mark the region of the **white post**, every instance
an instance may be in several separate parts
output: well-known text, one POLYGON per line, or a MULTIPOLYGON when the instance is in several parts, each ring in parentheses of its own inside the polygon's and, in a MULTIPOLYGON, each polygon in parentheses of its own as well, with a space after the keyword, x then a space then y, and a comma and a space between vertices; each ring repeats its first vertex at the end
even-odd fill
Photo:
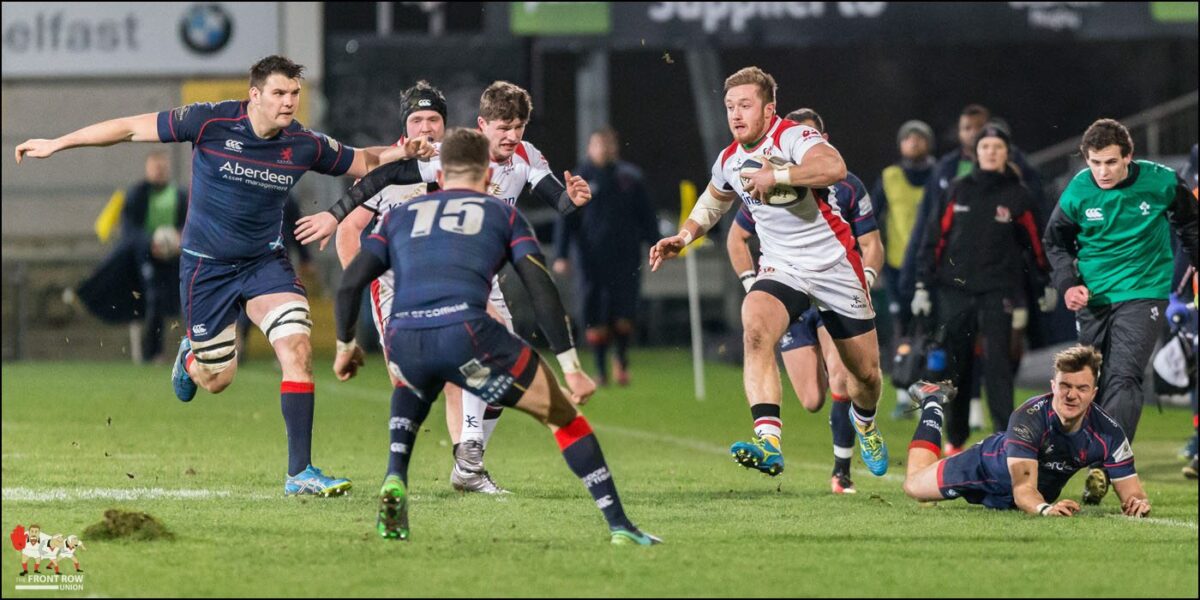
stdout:
POLYGON ((694 386, 695 396, 698 401, 705 401, 706 394, 704 377, 703 350, 699 292, 697 267, 694 250, 685 253, 685 260, 689 305, 693 362, 694 386))

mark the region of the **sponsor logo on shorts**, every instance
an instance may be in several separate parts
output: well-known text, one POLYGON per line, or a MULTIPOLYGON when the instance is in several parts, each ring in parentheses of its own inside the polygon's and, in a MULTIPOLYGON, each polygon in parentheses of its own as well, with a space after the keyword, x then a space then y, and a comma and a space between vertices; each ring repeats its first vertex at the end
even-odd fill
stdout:
POLYGON ((192 327, 192 331, 194 335, 207 335, 207 330, 205 324, 197 324, 192 327))
POLYGON ((400 311, 395 314, 395 318, 408 319, 419 319, 434 318, 452 314, 463 311, 468 310, 469 306, 464 302, 459 304, 434 308, 408 311, 400 311))
POLYGON ((491 369, 483 364, 477 359, 474 359, 459 367, 459 371, 466 379, 466 383, 468 387, 479 389, 485 386, 489 377, 491 376, 491 369))

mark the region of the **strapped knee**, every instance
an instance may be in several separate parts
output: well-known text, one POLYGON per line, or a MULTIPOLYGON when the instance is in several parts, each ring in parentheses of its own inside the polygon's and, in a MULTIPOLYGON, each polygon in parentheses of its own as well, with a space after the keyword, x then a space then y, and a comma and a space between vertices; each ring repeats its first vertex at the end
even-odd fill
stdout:
POLYGON ((192 353, 198 366, 202 369, 213 374, 220 373, 235 363, 237 354, 236 341, 236 324, 231 324, 215 337, 209 340, 192 342, 192 353))
POLYGON ((271 311, 263 318, 260 324, 261 329, 271 343, 288 336, 299 334, 310 336, 312 323, 308 304, 306 300, 298 300, 284 303, 271 311))

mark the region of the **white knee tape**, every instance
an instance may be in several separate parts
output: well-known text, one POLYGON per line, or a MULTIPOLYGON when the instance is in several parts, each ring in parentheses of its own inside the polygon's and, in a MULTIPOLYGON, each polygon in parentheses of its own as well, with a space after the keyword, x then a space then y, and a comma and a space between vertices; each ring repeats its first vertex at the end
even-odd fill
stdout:
POLYGON ((205 341, 192 343, 192 352, 197 365, 202 369, 211 373, 220 373, 236 362, 236 324, 231 324, 219 334, 212 339, 205 341))
POLYGON ((297 334, 310 335, 312 326, 308 302, 304 301, 291 301, 283 304, 270 311, 263 319, 260 324, 261 329, 271 343, 288 336, 297 334))

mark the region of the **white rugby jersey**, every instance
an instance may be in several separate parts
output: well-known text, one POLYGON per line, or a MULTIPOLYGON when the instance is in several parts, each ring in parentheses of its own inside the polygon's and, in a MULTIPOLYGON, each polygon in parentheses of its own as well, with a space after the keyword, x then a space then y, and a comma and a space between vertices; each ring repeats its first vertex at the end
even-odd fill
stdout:
POLYGON ((825 188, 815 190, 809 189, 801 201, 786 208, 765 205, 744 191, 739 173, 742 164, 753 155, 779 156, 797 165, 801 164, 806 153, 815 146, 826 143, 819 130, 775 116, 763 139, 754 147, 747 149, 735 141, 720 154, 713 166, 711 185, 719 190, 735 192, 751 213, 755 221, 761 250, 765 259, 814 271, 824 270, 837 263, 848 260, 848 252, 853 252, 855 242, 849 226, 836 204, 828 202, 829 190, 825 188))
MULTIPOLYGON (((522 141, 508 160, 503 163, 491 162, 492 175, 486 193, 514 206, 526 182, 533 188, 544 178, 552 175, 547 161, 540 151, 529 142, 522 141)), ((429 161, 419 161, 419 167, 423 180, 427 182, 436 182, 436 171, 441 170, 440 157, 435 157, 429 161)))
MULTIPOLYGON (((428 184, 423 182, 418 184, 400 185, 389 185, 366 201, 363 205, 376 213, 381 214, 412 199, 428 192, 428 184)), ((407 142, 406 137, 402 137, 392 146, 401 146, 407 142)), ((440 142, 434 146, 440 148, 440 142)))

